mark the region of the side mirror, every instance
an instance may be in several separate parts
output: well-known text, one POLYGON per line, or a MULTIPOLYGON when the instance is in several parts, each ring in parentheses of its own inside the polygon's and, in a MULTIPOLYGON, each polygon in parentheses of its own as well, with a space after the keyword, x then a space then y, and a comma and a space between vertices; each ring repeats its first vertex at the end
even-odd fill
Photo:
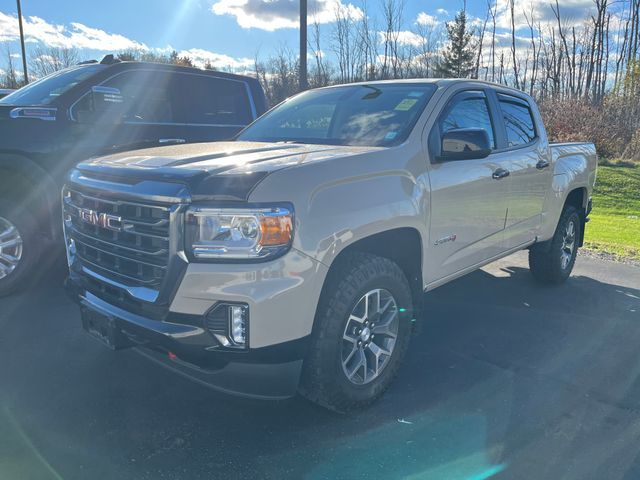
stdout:
POLYGON ((466 128, 464 129, 456 129, 447 131, 442 137, 440 161, 445 161, 475 159, 486 158, 491 152, 491 148, 489 136, 486 130, 477 128, 466 128))
POLYGON ((125 105, 124 98, 119 89, 110 87, 98 86, 93 86, 90 93, 91 97, 92 110, 81 117, 87 117, 86 120, 93 123, 108 124, 113 124, 121 122, 125 113, 125 105))

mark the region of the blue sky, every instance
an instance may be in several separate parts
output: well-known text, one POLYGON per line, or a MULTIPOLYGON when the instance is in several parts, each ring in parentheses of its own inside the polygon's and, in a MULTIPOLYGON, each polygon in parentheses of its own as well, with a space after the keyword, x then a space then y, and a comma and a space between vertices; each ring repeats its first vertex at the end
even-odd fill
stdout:
MULTIPOLYGON (((295 24, 298 6, 297 0, 115 0, 105 2, 67 0, 22 0, 28 49, 40 44, 56 46, 72 46, 78 48, 86 58, 99 58, 106 53, 116 52, 130 47, 163 51, 174 49, 201 60, 208 59, 220 68, 228 66, 239 68, 249 64, 258 51, 263 58, 284 45, 297 51, 298 31, 295 24)), ((426 19, 439 29, 462 7, 462 0, 405 0, 403 30, 408 32, 414 29, 419 18, 426 19)), ((0 49, 8 44, 18 59, 16 7, 14 0, 0 0, 0 49)), ((333 12, 337 3, 358 15, 364 0, 309 0, 310 10, 316 9, 324 34, 329 35, 332 25, 333 12)), ((583 20, 589 12, 593 0, 561 0, 560 4, 564 14, 576 22, 583 20)), ((552 19, 548 0, 516 0, 518 15, 532 4, 543 21, 552 19)), ((468 0, 467 7, 470 16, 484 19, 486 12, 486 0, 468 0)), ((506 32, 506 0, 499 0, 499 31, 506 32)), ((382 0, 367 0, 371 17, 380 17, 382 0)))

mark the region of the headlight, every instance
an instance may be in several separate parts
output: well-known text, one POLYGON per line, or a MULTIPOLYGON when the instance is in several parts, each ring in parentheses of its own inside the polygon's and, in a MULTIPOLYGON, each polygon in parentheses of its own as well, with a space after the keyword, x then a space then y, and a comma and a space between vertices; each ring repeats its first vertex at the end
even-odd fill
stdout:
POLYGON ((241 260, 251 260, 272 258, 286 252, 291 245, 293 234, 293 214, 290 208, 279 206, 264 208, 225 208, 193 207, 188 210, 186 220, 186 229, 187 247, 194 259, 241 260))

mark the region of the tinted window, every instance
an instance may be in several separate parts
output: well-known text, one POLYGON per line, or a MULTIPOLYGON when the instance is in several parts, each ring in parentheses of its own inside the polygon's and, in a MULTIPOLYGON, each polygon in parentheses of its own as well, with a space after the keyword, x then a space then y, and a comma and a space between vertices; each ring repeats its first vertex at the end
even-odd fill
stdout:
POLYGON ((87 79, 106 66, 96 64, 61 70, 32 83, 1 99, 0 103, 14 105, 47 105, 64 93, 84 80, 87 79))
POLYGON ((178 74, 177 78, 182 98, 180 115, 183 123, 215 125, 248 125, 253 119, 246 84, 240 81, 220 79, 204 75, 186 74, 178 74))
POLYGON ((512 147, 526 144, 532 141, 536 138, 535 126, 532 114, 530 108, 520 100, 506 95, 499 95, 499 103, 503 115, 507 136, 508 146, 512 147))
MULTIPOLYGON (((123 120, 129 123, 176 123, 175 111, 177 102, 173 79, 173 75, 157 71, 132 71, 117 75, 101 84, 101 86, 119 89, 122 98, 123 120)), ((87 93, 73 108, 73 118, 91 122, 93 111, 92 95, 87 93)))
POLYGON ((454 97, 447 108, 448 112, 440 121, 440 133, 443 134, 450 130, 468 128, 480 128, 486 130, 490 140, 491 148, 495 148, 494 130, 492 124, 488 105, 483 93, 471 94, 468 92, 464 92, 454 97))
POLYGON ((399 143, 405 140, 435 90, 434 85, 422 84, 388 84, 353 85, 308 91, 289 99, 258 120, 239 135, 238 140, 273 142, 283 141, 339 145, 387 146, 399 143))

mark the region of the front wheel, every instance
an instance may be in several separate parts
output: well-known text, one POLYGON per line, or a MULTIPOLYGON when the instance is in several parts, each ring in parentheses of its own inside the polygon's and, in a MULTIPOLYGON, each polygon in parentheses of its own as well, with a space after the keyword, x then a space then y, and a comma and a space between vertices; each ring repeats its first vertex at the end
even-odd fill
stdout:
POLYGON ((342 259, 329 276, 328 283, 319 305, 309 355, 305 361, 300 390, 301 394, 312 401, 332 410, 343 412, 366 406, 383 394, 390 384, 407 349, 411 333, 412 296, 408 281, 399 266, 388 259, 364 253, 353 253, 342 259))
POLYGON ((569 276, 575 263, 582 224, 578 211, 572 206, 568 205, 564 209, 559 220, 555 233, 547 249, 532 247, 529 252, 529 260, 530 270, 536 280, 542 283, 551 284, 558 284, 564 282, 569 276))
POLYGON ((0 296, 6 295, 16 290, 27 282, 38 262, 40 255, 40 247, 37 232, 36 222, 30 213, 22 208, 16 203, 0 198, 0 296))

